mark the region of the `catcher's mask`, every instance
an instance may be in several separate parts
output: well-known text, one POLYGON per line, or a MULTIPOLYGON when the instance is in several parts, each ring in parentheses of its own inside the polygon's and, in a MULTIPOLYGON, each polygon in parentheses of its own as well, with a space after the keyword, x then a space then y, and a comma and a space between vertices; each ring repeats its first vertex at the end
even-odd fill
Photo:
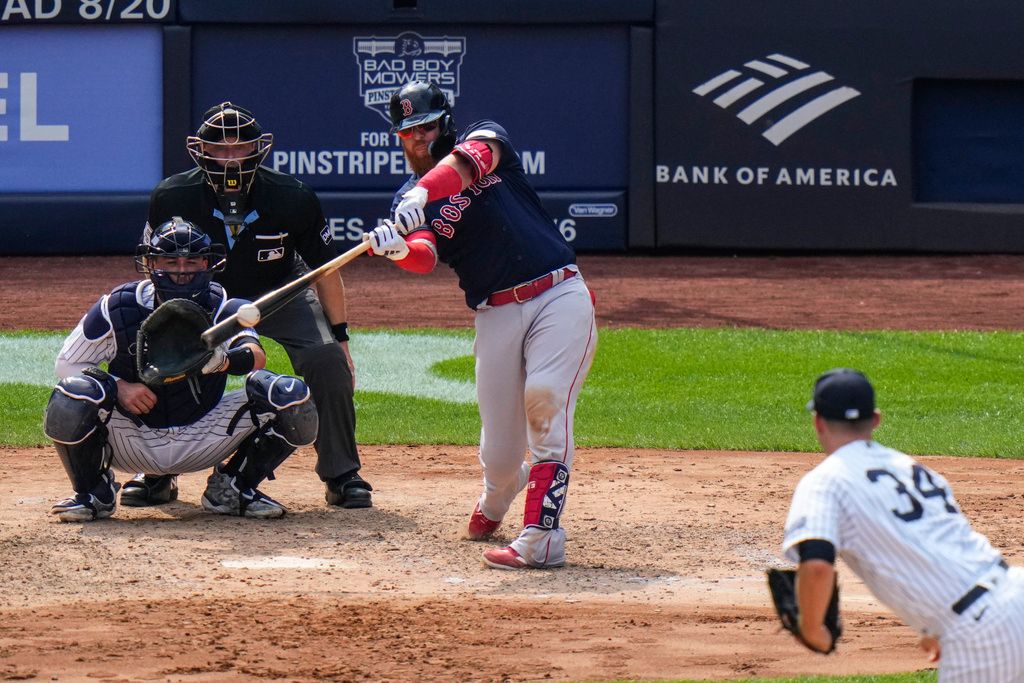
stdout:
POLYGON ((436 84, 412 81, 401 88, 392 95, 389 102, 389 113, 392 124, 391 132, 403 138, 412 136, 412 129, 419 126, 429 127, 435 123, 441 129, 438 138, 431 143, 430 152, 435 159, 442 158, 452 151, 456 135, 456 129, 450 103, 444 92, 436 84))
POLYGON ((165 301, 180 298, 196 301, 208 291, 214 273, 223 269, 226 262, 226 252, 223 245, 213 243, 208 236, 192 223, 176 216, 152 230, 150 238, 136 248, 135 265, 138 272, 148 275, 155 288, 158 301, 165 301))
POLYGON ((267 156, 273 143, 273 134, 264 133, 251 112, 230 102, 223 102, 206 111, 196 135, 187 137, 187 149, 198 167, 204 172, 218 199, 225 223, 235 234, 243 222, 247 194, 255 178, 257 169, 267 156))

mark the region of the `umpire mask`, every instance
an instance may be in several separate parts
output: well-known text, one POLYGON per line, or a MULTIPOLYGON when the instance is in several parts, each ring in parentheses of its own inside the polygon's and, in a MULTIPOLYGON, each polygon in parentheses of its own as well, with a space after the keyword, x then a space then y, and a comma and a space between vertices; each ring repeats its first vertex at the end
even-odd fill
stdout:
POLYGON ((247 197, 258 168, 269 152, 273 143, 273 135, 262 131, 251 112, 230 102, 224 102, 209 109, 203 116, 203 122, 195 135, 187 137, 187 149, 197 165, 205 174, 216 195, 225 225, 234 237, 241 228, 247 207, 247 197))

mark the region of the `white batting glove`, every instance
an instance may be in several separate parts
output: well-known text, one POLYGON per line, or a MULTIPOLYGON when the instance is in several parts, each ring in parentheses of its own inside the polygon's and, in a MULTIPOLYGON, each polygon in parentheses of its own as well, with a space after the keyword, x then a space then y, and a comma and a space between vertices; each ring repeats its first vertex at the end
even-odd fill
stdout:
POLYGON ((368 239, 375 254, 384 256, 394 261, 402 260, 407 256, 410 250, 406 241, 395 225, 390 221, 384 221, 384 223, 368 233, 364 233, 364 239, 368 239))
POLYGON ((201 369, 201 373, 205 375, 210 374, 214 374, 222 372, 226 370, 229 363, 227 355, 226 342, 218 346, 213 350, 213 355, 201 369))
POLYGON ((427 202, 428 192, 426 188, 416 186, 402 195, 402 199, 395 211, 395 224, 403 234, 407 234, 425 222, 425 215, 423 210, 427 202))

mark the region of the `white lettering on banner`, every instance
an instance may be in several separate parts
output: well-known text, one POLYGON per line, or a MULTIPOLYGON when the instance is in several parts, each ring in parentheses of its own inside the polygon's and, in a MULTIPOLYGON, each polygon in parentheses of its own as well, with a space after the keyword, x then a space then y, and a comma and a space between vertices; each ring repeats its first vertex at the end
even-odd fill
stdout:
MULTIPOLYGON (((333 240, 338 241, 360 241, 364 233, 364 223, 363 219, 356 217, 346 218, 338 217, 328 219, 328 224, 330 228, 333 240)), ((378 219, 378 225, 382 222, 378 219)))
MULTIPOLYGON (((8 85, 8 74, 5 72, 0 72, 0 89, 6 89, 8 85)), ((0 125, 0 142, 7 141, 8 135, 7 126, 0 125)), ((0 98, 0 117, 6 114, 6 98, 0 98)))
POLYGON ((61 9, 61 0, 35 0, 34 5, 35 13, 31 11, 28 0, 7 0, 4 5, 4 10, 2 15, 0 15, 0 21, 7 21, 13 16, 17 15, 27 20, 37 19, 51 19, 57 16, 61 9), (49 5, 49 11, 47 11, 47 5, 49 5))
MULTIPOLYGON (((69 142, 69 126, 62 124, 43 125, 38 123, 38 87, 37 72, 21 72, 19 80, 20 140, 30 142, 69 142)), ((9 74, 5 72, 0 72, 0 89, 7 89, 9 84, 9 74)), ((0 141, 7 141, 9 137, 7 126, 0 125, 0 141)), ((7 98, 0 98, 0 115, 7 115, 7 98)))
POLYGON ((677 183, 695 185, 729 184, 729 177, 739 184, 745 186, 755 185, 833 187, 898 187, 895 171, 889 168, 862 168, 802 167, 793 168, 781 167, 774 169, 770 167, 739 167, 734 170, 726 166, 688 165, 655 165, 655 178, 658 183, 677 183))
MULTIPOLYGON (((293 175, 330 176, 338 175, 345 176, 407 175, 413 173, 401 149, 321 150, 277 150, 271 152, 269 165, 273 170, 293 175)), ((544 175, 546 166, 545 151, 523 151, 521 155, 525 173, 535 175, 544 175)), ((381 143, 382 138, 372 136, 383 135, 385 140, 395 136, 384 133, 362 132, 361 142, 374 146, 389 146, 381 143)))
POLYGON ((532 152, 525 151, 521 153, 524 172, 529 175, 545 175, 545 151, 532 152))
POLYGON ((56 20, 54 23, 79 23, 83 20, 92 23, 119 21, 132 21, 163 20, 170 12, 172 0, 70 0, 66 15, 61 16, 64 8, 62 0, 32 0, 30 5, 30 0, 0 0, 3 10, 0 14, 0 23, 9 22, 12 18, 24 21, 56 20))
POLYGON ((364 148, 368 146, 373 147, 382 147, 399 146, 397 135, 392 135, 378 131, 364 131, 360 133, 360 145, 364 148))
POLYGON ((390 124, 388 109, 390 98, 394 91, 403 85, 412 81, 433 83, 443 90, 450 104, 455 106, 460 90, 459 72, 466 49, 466 38, 449 36, 426 36, 410 31, 390 36, 358 36, 353 39, 353 48, 359 68, 359 93, 365 106, 377 112, 390 124))
POLYGON ((386 174, 403 175, 412 173, 401 150, 327 150, 315 151, 277 150, 272 152, 270 165, 274 170, 293 175, 346 175, 353 176, 386 174))
POLYGON ((712 167, 706 166, 676 166, 673 172, 669 166, 658 165, 656 169, 656 182, 691 183, 699 182, 690 178, 704 178, 704 183, 717 184, 729 184, 726 175, 727 167, 717 166, 712 167))

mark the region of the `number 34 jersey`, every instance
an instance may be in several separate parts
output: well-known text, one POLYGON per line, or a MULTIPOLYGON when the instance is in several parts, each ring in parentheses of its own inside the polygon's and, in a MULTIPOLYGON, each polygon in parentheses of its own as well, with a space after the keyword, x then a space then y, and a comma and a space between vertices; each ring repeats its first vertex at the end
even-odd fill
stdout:
POLYGON ((797 545, 805 540, 818 539, 833 543, 837 552, 870 590, 912 627, 923 633, 941 635, 957 617, 950 607, 998 566, 1002 559, 986 537, 974 531, 956 503, 947 481, 909 456, 871 441, 855 441, 837 450, 802 478, 796 489, 786 523, 783 550, 788 560, 799 561, 797 545))

